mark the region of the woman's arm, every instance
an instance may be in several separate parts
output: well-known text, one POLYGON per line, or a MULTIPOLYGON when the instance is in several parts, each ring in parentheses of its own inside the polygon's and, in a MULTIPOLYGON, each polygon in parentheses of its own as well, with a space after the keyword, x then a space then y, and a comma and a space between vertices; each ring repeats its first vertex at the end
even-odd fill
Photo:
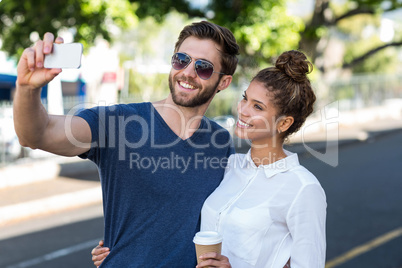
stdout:
POLYGON ((325 267, 326 240, 325 230, 326 218, 326 199, 325 194, 321 186, 317 184, 311 184, 302 188, 290 207, 287 217, 287 224, 291 234, 293 241, 291 252, 291 267, 300 267, 321 268, 325 267))
POLYGON ((92 257, 92 261, 93 261, 95 266, 98 267, 99 267, 104 260, 109 254, 110 253, 110 249, 106 247, 103 247, 104 243, 104 242, 102 239, 100 242, 99 240, 99 245, 92 249, 94 250, 91 251, 92 257))

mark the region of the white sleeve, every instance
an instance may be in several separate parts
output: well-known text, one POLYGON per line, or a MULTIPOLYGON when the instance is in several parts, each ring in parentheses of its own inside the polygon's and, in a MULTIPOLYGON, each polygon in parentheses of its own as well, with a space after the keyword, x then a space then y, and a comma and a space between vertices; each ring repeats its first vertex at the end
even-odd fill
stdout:
POLYGON ((309 184, 301 189, 290 207, 287 217, 287 224, 291 234, 293 242, 291 252, 291 268, 297 268, 301 267, 306 268, 325 268, 326 238, 325 232, 326 216, 326 197, 324 191, 320 185, 316 184, 309 184))

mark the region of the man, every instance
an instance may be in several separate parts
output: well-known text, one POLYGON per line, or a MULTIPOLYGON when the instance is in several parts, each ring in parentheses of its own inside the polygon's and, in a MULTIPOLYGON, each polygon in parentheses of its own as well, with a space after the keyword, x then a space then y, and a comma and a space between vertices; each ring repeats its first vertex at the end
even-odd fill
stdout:
MULTIPOLYGON (((200 212, 204 200, 220 183, 228 157, 233 151, 229 133, 203 116, 216 93, 227 88, 231 82, 237 63, 238 46, 232 33, 225 28, 203 21, 185 27, 181 32, 175 47, 169 81, 170 93, 166 99, 157 102, 101 107, 85 110, 72 117, 48 115, 40 101, 40 88, 52 80, 62 70, 43 68, 44 55, 51 52, 54 36, 49 33, 33 47, 25 50, 18 64, 17 88, 14 103, 14 118, 16 132, 22 145, 40 149, 64 156, 79 156, 94 161, 98 167, 102 185, 105 224, 104 245, 112 250, 101 267, 192 267, 196 265, 195 252, 192 238, 199 228, 200 212)), ((63 39, 57 38, 55 43, 62 43, 63 39)))

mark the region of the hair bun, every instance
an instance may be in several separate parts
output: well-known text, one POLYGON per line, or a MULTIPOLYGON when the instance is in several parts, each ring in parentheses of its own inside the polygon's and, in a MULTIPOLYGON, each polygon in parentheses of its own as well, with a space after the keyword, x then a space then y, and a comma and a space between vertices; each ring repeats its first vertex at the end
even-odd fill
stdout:
POLYGON ((275 64, 276 67, 290 77, 296 82, 302 82, 306 81, 307 75, 313 70, 313 65, 308 61, 306 56, 301 52, 294 50, 288 51, 281 54, 277 60, 275 64))

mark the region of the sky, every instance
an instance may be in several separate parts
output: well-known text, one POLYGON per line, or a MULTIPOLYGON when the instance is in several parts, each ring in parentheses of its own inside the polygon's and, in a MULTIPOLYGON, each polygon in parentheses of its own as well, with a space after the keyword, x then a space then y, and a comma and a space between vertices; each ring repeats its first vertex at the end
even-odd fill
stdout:
POLYGON ((287 3, 288 8, 291 15, 303 17, 307 15, 312 13, 314 6, 314 0, 288 0, 287 3))

